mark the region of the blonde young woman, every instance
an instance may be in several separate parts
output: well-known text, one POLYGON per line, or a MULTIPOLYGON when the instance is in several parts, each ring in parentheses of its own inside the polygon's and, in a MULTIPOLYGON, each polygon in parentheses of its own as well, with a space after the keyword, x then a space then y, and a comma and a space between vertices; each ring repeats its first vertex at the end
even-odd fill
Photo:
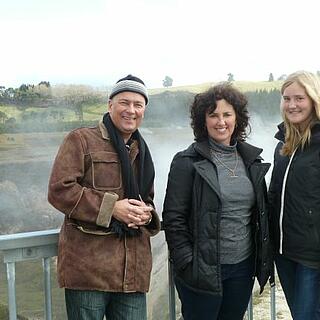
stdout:
POLYGON ((278 273, 292 316, 294 320, 313 320, 320 319, 320 305, 319 301, 320 295, 320 120, 320 79, 314 74, 304 71, 298 71, 288 76, 281 88, 282 97, 281 102, 282 113, 284 121, 278 126, 279 130, 275 136, 279 141, 274 153, 274 166, 269 191, 269 197, 272 220, 271 225, 275 251, 275 260, 278 273))

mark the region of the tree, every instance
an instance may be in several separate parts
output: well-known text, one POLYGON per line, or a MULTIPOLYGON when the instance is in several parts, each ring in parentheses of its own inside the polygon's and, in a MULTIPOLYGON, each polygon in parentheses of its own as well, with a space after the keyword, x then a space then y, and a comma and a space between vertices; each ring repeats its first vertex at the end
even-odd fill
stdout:
POLYGON ((18 106, 19 108, 23 109, 27 106, 31 104, 35 104, 39 101, 40 97, 40 94, 35 91, 35 86, 31 84, 22 84, 19 88, 14 90, 14 96, 12 100, 12 102, 18 106))
POLYGON ((8 117, 5 112, 0 111, 0 121, 3 125, 5 122, 8 118, 8 117))
POLYGON ((51 87, 50 82, 48 81, 42 81, 37 85, 40 86, 42 85, 48 88, 51 87))
POLYGON ((9 100, 13 99, 15 95, 15 93, 17 89, 15 89, 11 87, 10 87, 6 89, 4 93, 4 97, 8 99, 9 100))
POLYGON ((269 80, 267 81, 272 82, 274 81, 274 78, 273 73, 270 73, 269 76, 269 80))
POLYGON ((165 79, 163 81, 163 86, 167 88, 168 87, 172 86, 173 80, 171 77, 167 76, 165 76, 165 79))
POLYGON ((40 99, 42 102, 43 103, 45 101, 49 101, 52 97, 52 89, 49 81, 41 81, 38 85, 34 87, 33 91, 38 94, 40 99))
POLYGON ((73 110, 75 114, 79 121, 83 121, 83 110, 84 106, 89 105, 97 104, 102 102, 104 97, 102 93, 94 90, 92 87, 83 85, 60 85, 52 88, 52 93, 55 98, 57 105, 63 105, 73 110))
POLYGON ((4 104, 5 96, 5 86, 0 86, 0 106, 3 102, 4 104))
POLYGON ((278 79, 280 81, 284 81, 287 77, 287 75, 286 74, 282 74, 278 79))
POLYGON ((20 86, 18 90, 24 92, 28 91, 28 89, 32 86, 28 84, 24 84, 20 85, 20 86))
POLYGON ((232 73, 228 73, 228 77, 227 81, 229 82, 233 82, 234 80, 234 75, 232 73))

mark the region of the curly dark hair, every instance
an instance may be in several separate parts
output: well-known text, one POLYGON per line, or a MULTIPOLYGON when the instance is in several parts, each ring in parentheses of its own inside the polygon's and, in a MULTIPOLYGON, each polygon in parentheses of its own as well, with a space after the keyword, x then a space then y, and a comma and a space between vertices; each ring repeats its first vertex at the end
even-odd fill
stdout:
POLYGON ((217 106, 216 102, 223 99, 233 106, 236 114, 236 124, 235 129, 231 137, 232 141, 245 141, 251 130, 249 122, 249 116, 247 108, 248 101, 245 95, 229 83, 220 83, 210 88, 206 91, 195 95, 193 103, 190 107, 191 126, 193 130, 195 139, 197 141, 207 140, 208 134, 206 126, 206 114, 214 112, 217 106))

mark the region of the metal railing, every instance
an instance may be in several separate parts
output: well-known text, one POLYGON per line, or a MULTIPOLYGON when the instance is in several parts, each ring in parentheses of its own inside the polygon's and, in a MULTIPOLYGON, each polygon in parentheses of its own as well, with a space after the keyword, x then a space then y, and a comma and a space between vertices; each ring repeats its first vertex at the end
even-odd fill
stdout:
MULTIPOLYGON (((176 320, 175 298, 175 291, 173 273, 172 269, 172 265, 168 258, 168 270, 169 292, 169 320, 176 320)), ((276 305, 275 286, 270 287, 270 319, 272 320, 276 320, 276 305)), ((246 319, 249 320, 253 320, 253 304, 252 297, 251 295, 248 305, 246 315, 246 319)))
MULTIPOLYGON (((0 236, 0 250, 3 254, 4 263, 6 264, 8 288, 9 320, 17 320, 16 294, 15 287, 15 263, 18 262, 37 259, 42 259, 44 280, 44 300, 45 320, 52 320, 52 301, 50 279, 51 272, 50 267, 50 259, 56 256, 57 252, 59 229, 54 229, 52 230, 39 231, 4 235, 0 236)), ((169 320, 176 320, 175 288, 171 263, 168 261, 169 303, 169 320)), ((275 287, 271 287, 270 314, 270 320, 276 320, 275 295, 275 287)), ((252 299, 251 297, 247 311, 247 320, 253 320, 253 308, 252 299)))
POLYGON ((16 298, 15 285, 15 263, 18 262, 37 259, 42 259, 43 264, 44 284, 44 295, 45 317, 46 320, 52 320, 52 303, 50 279, 51 270, 50 267, 50 259, 57 255, 57 250, 59 229, 50 230, 4 235, 0 236, 0 250, 3 254, 4 263, 6 264, 8 288, 9 316, 9 320, 16 320, 17 318, 16 298))

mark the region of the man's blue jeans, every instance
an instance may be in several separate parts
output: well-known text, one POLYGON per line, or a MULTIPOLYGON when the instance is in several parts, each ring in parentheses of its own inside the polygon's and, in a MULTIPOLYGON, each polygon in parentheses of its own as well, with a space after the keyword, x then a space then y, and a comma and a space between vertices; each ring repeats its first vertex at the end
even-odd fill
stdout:
POLYGON ((147 320, 146 309, 146 295, 143 293, 123 293, 113 292, 91 291, 77 290, 65 289, 65 297, 68 320, 102 320, 105 315, 107 320, 147 320))
POLYGON ((282 255, 277 255, 275 259, 278 275, 292 316, 294 320, 320 320, 320 270, 314 268, 310 268, 286 258, 282 255))
POLYGON ((237 264, 225 264, 221 265, 223 295, 219 296, 197 292, 189 289, 182 284, 176 281, 176 286, 182 305, 182 312, 184 320, 242 320, 244 315, 252 292, 254 281, 253 277, 254 269, 254 258, 252 255, 251 257, 237 264))

